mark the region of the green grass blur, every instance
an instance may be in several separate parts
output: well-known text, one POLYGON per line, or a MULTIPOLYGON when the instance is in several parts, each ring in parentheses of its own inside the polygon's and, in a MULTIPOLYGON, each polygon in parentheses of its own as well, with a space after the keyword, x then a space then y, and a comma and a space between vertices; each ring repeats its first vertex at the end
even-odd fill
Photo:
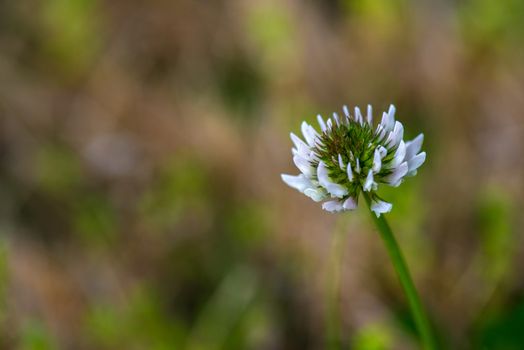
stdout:
MULTIPOLYGON (((389 217, 436 330, 442 349, 507 350, 524 349, 524 253, 523 247, 524 154, 524 1, 309 0, 191 1, 24 0, 0 2, 0 349, 181 349, 194 350, 277 349, 323 349, 327 331, 326 289, 332 234, 338 218, 281 183, 280 173, 296 173, 291 158, 289 132, 299 133, 300 120, 314 121, 317 112, 327 116, 344 105, 373 105, 376 119, 393 102, 410 138, 423 131, 428 159, 417 175, 398 188, 382 188, 380 194, 395 205, 389 217)), ((348 214, 341 283, 342 348, 359 350, 418 349, 418 340, 408 306, 362 201, 358 211, 348 214)))

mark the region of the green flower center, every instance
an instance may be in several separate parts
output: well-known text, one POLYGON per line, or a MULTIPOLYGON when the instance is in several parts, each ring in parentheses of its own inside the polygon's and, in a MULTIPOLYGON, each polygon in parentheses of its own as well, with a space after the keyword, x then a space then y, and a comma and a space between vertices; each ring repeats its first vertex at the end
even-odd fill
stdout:
MULTIPOLYGON (((318 167, 319 161, 323 161, 328 169, 330 179, 335 182, 348 188, 350 196, 357 197, 368 174, 373 165, 375 150, 380 146, 385 147, 387 151, 386 155, 382 158, 382 164, 386 164, 392 160, 396 151, 396 147, 390 148, 386 146, 385 135, 381 138, 368 123, 361 124, 352 120, 348 124, 344 123, 336 124, 321 134, 320 137, 321 144, 316 145, 313 150, 319 159, 312 162, 313 167, 318 167), (349 162, 351 165, 353 176, 353 181, 348 181, 347 166, 349 162), (345 167, 341 168, 339 160, 339 154, 345 167)), ((377 180, 390 174, 390 170, 382 169, 379 173, 375 175, 377 180)))

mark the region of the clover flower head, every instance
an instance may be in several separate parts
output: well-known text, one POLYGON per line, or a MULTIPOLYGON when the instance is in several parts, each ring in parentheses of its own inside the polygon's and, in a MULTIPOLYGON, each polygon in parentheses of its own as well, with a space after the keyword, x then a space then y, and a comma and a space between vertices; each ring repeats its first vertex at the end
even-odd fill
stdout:
POLYGON ((319 114, 317 117, 320 128, 320 132, 306 122, 302 122, 301 129, 304 140, 292 133, 290 134, 294 145, 292 149, 293 161, 301 173, 297 176, 282 174, 282 180, 291 187, 298 190, 317 202, 323 201, 322 208, 330 213, 357 209, 360 191, 368 192, 372 201, 371 209, 378 215, 391 211, 393 205, 382 200, 376 192, 380 183, 395 187, 402 183, 405 177, 414 176, 427 157, 425 152, 420 152, 423 140, 423 133, 407 143, 403 139, 404 129, 402 123, 395 120, 395 107, 391 105, 388 111, 383 113, 381 122, 374 126, 372 112, 372 107, 368 105, 365 118, 359 108, 355 107, 353 116, 345 105, 343 109, 345 115, 341 117, 336 113, 325 121, 319 114))

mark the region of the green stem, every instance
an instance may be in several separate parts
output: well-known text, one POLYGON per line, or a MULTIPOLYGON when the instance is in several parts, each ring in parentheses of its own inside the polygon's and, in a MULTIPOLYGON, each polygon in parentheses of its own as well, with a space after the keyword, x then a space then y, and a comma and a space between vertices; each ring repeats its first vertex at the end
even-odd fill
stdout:
POLYGON ((347 235, 345 231, 346 221, 344 216, 341 216, 333 233, 332 240, 330 270, 328 276, 327 305, 328 309, 327 322, 327 326, 326 349, 337 350, 342 347, 343 340, 342 340, 340 303, 341 295, 341 281, 343 261, 343 253, 347 235))
POLYGON ((371 199, 368 194, 364 192, 364 196, 370 210, 371 215, 385 244, 396 272, 407 297, 416 326, 421 337, 425 350, 433 350, 437 349, 436 343, 432 333, 431 328, 418 294, 401 251, 391 229, 383 214, 379 218, 371 210, 371 199))

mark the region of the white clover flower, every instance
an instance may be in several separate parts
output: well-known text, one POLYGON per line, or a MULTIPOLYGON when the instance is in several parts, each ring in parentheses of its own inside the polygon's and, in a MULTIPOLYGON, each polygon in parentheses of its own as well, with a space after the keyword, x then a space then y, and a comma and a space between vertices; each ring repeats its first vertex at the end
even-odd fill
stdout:
POLYGON ((395 108, 392 104, 387 113, 383 113, 381 122, 374 129, 372 113, 372 107, 368 105, 366 118, 363 117, 357 106, 354 111, 354 116, 350 115, 348 108, 344 106, 343 110, 345 117, 341 118, 335 113, 325 121, 319 114, 317 118, 321 132, 305 122, 300 126, 305 142, 293 133, 290 134, 295 147, 292 149, 293 161, 302 174, 296 176, 281 174, 282 180, 291 187, 296 189, 317 202, 324 201, 322 208, 330 213, 357 209, 360 191, 368 192, 372 200, 371 208, 377 216, 391 211, 393 205, 382 200, 376 193, 379 184, 385 184, 396 187, 402 183, 405 177, 416 175, 418 169, 426 160, 426 152, 420 152, 423 140, 423 134, 418 135, 415 139, 405 142, 403 138, 404 129, 402 124, 394 118, 395 108))

